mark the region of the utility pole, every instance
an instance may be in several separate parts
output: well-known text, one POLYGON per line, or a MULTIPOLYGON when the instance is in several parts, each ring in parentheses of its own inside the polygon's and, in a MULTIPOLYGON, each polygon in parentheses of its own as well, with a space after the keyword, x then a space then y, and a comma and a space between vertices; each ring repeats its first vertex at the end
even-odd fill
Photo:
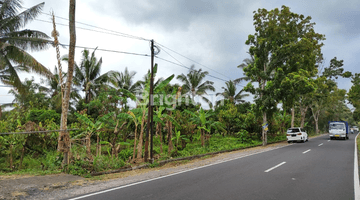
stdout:
POLYGON ((148 156, 149 134, 149 130, 150 132, 150 158, 152 163, 153 161, 153 106, 154 102, 153 95, 153 85, 154 79, 153 75, 154 59, 154 42, 155 41, 151 40, 151 72, 150 83, 149 100, 148 111, 147 128, 146 135, 145 150, 144 161, 147 162, 148 160, 148 156))

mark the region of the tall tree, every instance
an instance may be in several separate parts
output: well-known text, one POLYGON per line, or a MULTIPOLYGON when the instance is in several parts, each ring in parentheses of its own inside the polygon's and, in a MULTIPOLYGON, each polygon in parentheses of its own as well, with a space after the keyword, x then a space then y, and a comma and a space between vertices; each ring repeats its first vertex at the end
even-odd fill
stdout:
MULTIPOLYGON (((277 103, 282 102, 288 105, 293 105, 299 93, 308 92, 308 90, 294 91, 289 92, 288 88, 292 88, 300 81, 301 85, 308 84, 309 77, 316 73, 316 58, 321 54, 320 49, 323 44, 319 42, 324 39, 323 35, 314 32, 314 23, 310 22, 311 18, 291 12, 288 7, 282 6, 281 11, 277 8, 273 10, 259 9, 254 15, 255 35, 248 35, 247 45, 251 45, 249 51, 250 55, 254 57, 254 62, 244 68, 245 74, 253 81, 259 83, 259 87, 255 88, 250 82, 245 89, 255 95, 255 101, 259 111, 263 113, 263 123, 267 124, 267 118, 271 118, 271 114, 276 110, 277 103), (290 81, 296 77, 296 82, 290 81)), ((262 134, 263 140, 263 145, 267 145, 267 137, 266 132, 264 129, 262 134)))
POLYGON ((44 75, 50 77, 52 76, 51 72, 25 51, 39 51, 47 48, 50 42, 49 37, 44 33, 39 31, 26 29, 27 30, 20 30, 30 22, 36 18, 41 11, 45 3, 41 3, 30 8, 20 13, 17 11, 22 8, 22 0, 0 0, 0 80, 3 84, 15 86, 20 92, 24 89, 18 74, 19 71, 28 72, 32 71, 40 75, 44 75))
POLYGON ((109 81, 109 74, 113 73, 114 72, 110 71, 101 75, 102 58, 99 59, 99 60, 95 57, 95 53, 96 49, 92 52, 90 57, 90 55, 89 50, 85 49, 82 53, 82 60, 80 64, 80 67, 75 64, 74 86, 75 85, 81 87, 82 89, 85 93, 85 103, 89 103, 96 94, 96 90, 103 84, 109 81))
POLYGON ((211 102, 205 97, 203 96, 207 94, 207 91, 215 91, 215 89, 213 86, 214 82, 210 81, 204 81, 205 77, 209 74, 207 71, 202 71, 202 69, 196 70, 195 71, 194 66, 192 66, 189 71, 188 75, 182 74, 177 76, 177 80, 178 78, 182 83, 183 81, 182 89, 184 93, 190 93, 192 100, 194 101, 195 96, 199 96, 206 102, 211 106, 211 102))
MULTIPOLYGON (((120 89, 124 89, 132 93, 132 94, 136 94, 137 91, 138 93, 141 87, 141 83, 139 81, 134 83, 134 81, 133 80, 136 74, 136 72, 134 71, 129 72, 128 68, 126 67, 124 72, 115 72, 109 75, 110 81, 115 88, 120 89)), ((125 107, 126 105, 126 101, 120 101, 121 108, 122 107, 123 107, 125 103, 125 107)), ((120 94, 118 95, 124 96, 124 94, 120 94)))
POLYGON ((75 20, 76 0, 70 0, 69 7, 69 24, 70 40, 69 45, 68 64, 68 68, 66 84, 64 92, 64 96, 62 102, 62 109, 60 129, 62 130, 59 135, 58 142, 58 149, 64 153, 64 164, 69 164, 70 139, 69 132, 65 130, 67 130, 67 117, 69 105, 71 88, 72 86, 72 82, 75 62, 74 61, 75 53, 76 37, 75 20))

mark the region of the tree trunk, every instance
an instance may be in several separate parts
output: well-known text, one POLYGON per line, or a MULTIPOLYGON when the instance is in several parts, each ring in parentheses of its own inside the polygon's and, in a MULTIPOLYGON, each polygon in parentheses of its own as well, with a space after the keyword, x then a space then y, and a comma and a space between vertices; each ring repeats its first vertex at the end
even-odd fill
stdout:
POLYGON ((133 155, 132 159, 134 160, 136 155, 136 144, 137 140, 136 142, 137 136, 137 124, 135 124, 134 140, 134 142, 133 155))
POLYGON ((96 156, 99 156, 99 142, 100 144, 99 140, 100 140, 98 135, 97 134, 97 139, 96 152, 96 156))
MULTIPOLYGON (((168 153, 170 156, 170 154, 173 149, 172 136, 172 121, 171 123, 170 119, 168 119, 168 124, 167 122, 168 126, 167 128, 168 132, 168 153)), ((169 115, 171 118, 172 114, 172 111, 169 111, 169 115)))
MULTIPOLYGON (((69 9, 69 28, 70 36, 68 62, 68 69, 66 87, 64 93, 64 98, 62 101, 62 107, 61 122, 60 129, 62 130, 66 130, 67 128, 67 117, 69 105, 70 96, 72 84, 73 75, 74 67, 75 47, 76 43, 75 17, 75 12, 76 0, 70 0, 69 9)), ((69 133, 66 131, 61 131, 59 135, 58 142, 58 150, 62 151, 64 154, 64 164, 68 164, 69 162, 70 140, 69 133)))
POLYGON ((144 126, 145 122, 146 108, 145 110, 144 108, 143 113, 141 124, 141 128, 140 132, 138 145, 137 148, 137 158, 140 159, 142 158, 142 148, 143 142, 144 126))
POLYGON ((163 149, 162 140, 163 136, 162 138, 162 127, 161 123, 158 122, 157 130, 158 136, 160 140, 160 153, 163 153, 163 149))
POLYGON ((319 131, 318 126, 318 119, 320 111, 321 110, 314 112, 314 110, 311 106, 311 111, 312 111, 315 123, 315 132, 316 130, 315 134, 318 134, 319 131))
POLYGON ((13 168, 13 154, 12 153, 13 149, 13 145, 11 143, 10 145, 10 149, 9 158, 10 170, 14 169, 13 168))
MULTIPOLYGON (((118 120, 115 127, 114 132, 114 137, 111 143, 110 142, 112 155, 113 158, 114 154, 116 154, 116 143, 119 133, 127 123, 128 122, 124 122, 121 126, 122 127, 118 128, 119 122, 119 120, 118 120)), ((101 144, 100 146, 100 155, 101 153, 101 144)))
POLYGON ((204 146, 205 145, 204 140, 204 130, 202 129, 200 129, 201 137, 201 145, 204 146))
POLYGON ((292 117, 291 122, 291 128, 295 127, 294 126, 295 112, 295 110, 294 105, 291 110, 292 117))
POLYGON ((118 158, 119 148, 120 150, 120 144, 118 144, 115 149, 115 157, 118 158))
MULTIPOLYGON (((263 145, 264 146, 268 145, 267 144, 267 130, 266 132, 264 127, 262 130, 263 145)), ((263 114, 263 124, 266 125, 267 121, 267 116, 265 111, 263 114)))
POLYGON ((304 106, 306 107, 300 107, 301 117, 301 122, 300 127, 303 128, 304 128, 306 113, 308 109, 308 106, 304 106))
POLYGON ((21 152, 20 162, 18 170, 19 169, 20 170, 22 166, 23 159, 25 150, 25 146, 23 145, 21 152))
POLYGON ((86 136, 86 152, 88 156, 89 159, 92 160, 91 149, 91 135, 89 134, 87 135, 86 136))

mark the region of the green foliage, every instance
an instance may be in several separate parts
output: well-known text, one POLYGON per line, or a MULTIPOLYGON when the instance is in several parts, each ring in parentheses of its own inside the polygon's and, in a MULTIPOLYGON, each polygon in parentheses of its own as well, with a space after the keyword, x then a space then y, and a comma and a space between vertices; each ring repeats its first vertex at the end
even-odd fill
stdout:
POLYGON ((32 111, 31 109, 27 117, 27 120, 30 121, 37 123, 41 122, 43 123, 47 120, 51 120, 53 119, 55 123, 60 123, 60 121, 61 115, 54 110, 43 110, 33 109, 32 111))
POLYGON ((149 165, 149 168, 154 168, 160 166, 159 162, 154 161, 153 163, 149 165))

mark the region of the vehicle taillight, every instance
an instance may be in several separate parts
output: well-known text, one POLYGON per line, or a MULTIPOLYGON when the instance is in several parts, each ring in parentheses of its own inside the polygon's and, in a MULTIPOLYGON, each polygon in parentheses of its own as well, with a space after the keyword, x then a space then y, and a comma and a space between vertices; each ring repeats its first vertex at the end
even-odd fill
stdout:
POLYGON ((290 134, 286 134, 286 136, 290 136, 290 134))
POLYGON ((299 135, 301 135, 301 133, 296 134, 299 135))

